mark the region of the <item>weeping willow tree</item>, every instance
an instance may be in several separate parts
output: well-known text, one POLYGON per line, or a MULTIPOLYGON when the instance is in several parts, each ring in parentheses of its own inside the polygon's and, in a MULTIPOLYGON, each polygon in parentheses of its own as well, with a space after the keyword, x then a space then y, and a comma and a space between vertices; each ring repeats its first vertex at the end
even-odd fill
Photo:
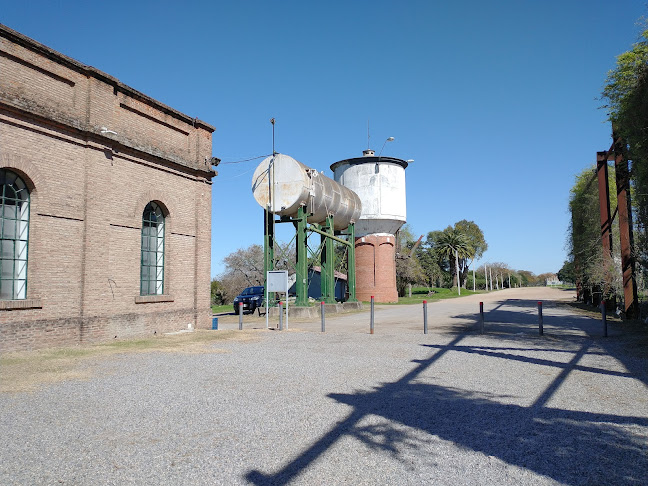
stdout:
MULTIPOLYGON (((570 192, 569 206, 571 214, 571 225, 569 229, 568 243, 570 256, 573 266, 575 279, 581 285, 583 301, 598 301, 602 298, 608 299, 622 294, 623 287, 620 255, 618 245, 613 245, 612 255, 605 255, 602 244, 598 189, 596 175, 596 170, 593 166, 586 169, 576 177, 576 181, 570 192)), ((614 181, 614 168, 609 166, 610 176, 610 204, 612 208, 616 208, 616 185, 614 181)), ((612 225, 613 242, 619 242, 618 224, 615 219, 612 225)))

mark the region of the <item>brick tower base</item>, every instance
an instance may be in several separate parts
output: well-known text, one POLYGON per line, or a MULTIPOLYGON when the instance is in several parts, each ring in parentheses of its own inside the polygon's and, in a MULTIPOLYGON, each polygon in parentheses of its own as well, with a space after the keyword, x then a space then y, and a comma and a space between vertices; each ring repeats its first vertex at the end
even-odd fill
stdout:
POLYGON ((395 250, 395 235, 380 233, 355 238, 356 280, 356 296, 359 301, 370 301, 372 294, 376 302, 398 302, 398 295, 396 285, 395 250))

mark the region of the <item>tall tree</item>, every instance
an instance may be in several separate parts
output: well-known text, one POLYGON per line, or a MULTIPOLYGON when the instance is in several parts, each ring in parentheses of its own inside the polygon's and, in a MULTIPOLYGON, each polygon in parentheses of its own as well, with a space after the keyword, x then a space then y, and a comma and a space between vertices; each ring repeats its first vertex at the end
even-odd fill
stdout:
POLYGON ((425 272, 419 260, 419 253, 415 252, 410 256, 415 245, 416 241, 413 231, 410 225, 406 224, 397 232, 396 239, 396 280, 398 295, 405 296, 405 291, 408 287, 411 291, 412 284, 426 284, 428 280, 425 272))
POLYGON ((608 112, 608 118, 611 122, 616 135, 620 136, 628 146, 628 157, 632 162, 630 174, 633 186, 637 189, 632 193, 635 245, 633 252, 636 260, 643 268, 644 274, 648 266, 648 191, 642 188, 648 187, 648 123, 646 122, 648 110, 648 30, 644 30, 639 39, 630 49, 617 57, 616 67, 608 73, 605 86, 602 93, 603 106, 608 112))
POLYGON ((576 281, 574 263, 570 258, 570 260, 566 260, 561 268, 557 273, 558 279, 565 283, 575 283, 576 281))
POLYGON ((443 232, 437 230, 428 232, 424 242, 417 250, 418 258, 422 266, 430 286, 442 287, 446 282, 449 284, 450 280, 450 274, 447 260, 438 252, 437 243, 438 239, 443 232))
MULTIPOLYGON (((603 254, 598 191, 593 167, 589 167, 576 177, 576 181, 570 192, 569 206, 571 214, 571 225, 569 229, 569 246, 570 258, 574 263, 574 271, 576 278, 584 293, 584 300, 590 300, 593 294, 603 292, 605 297, 618 294, 622 286, 619 264, 615 263, 615 258, 603 254)), ((614 177, 610 177, 610 201, 611 207, 616 207, 616 186, 614 182, 614 177)), ((619 241, 618 234, 618 221, 612 224, 613 241, 619 241)), ((618 254, 618 246, 613 246, 613 255, 618 254)), ((609 171, 615 170, 610 166, 609 171)))
POLYGON ((224 258, 225 270, 219 277, 223 290, 223 303, 229 303, 244 287, 264 284, 263 247, 257 244, 254 244, 246 248, 239 249, 231 253, 224 258))
POLYGON ((465 235, 468 239, 470 247, 473 249, 473 253, 464 258, 459 259, 459 272, 461 283, 461 285, 465 287, 468 272, 470 267, 475 259, 479 260, 488 248, 483 232, 474 221, 469 221, 464 219, 454 224, 454 229, 465 235))
POLYGON ((471 247, 469 238, 460 230, 449 226, 439 237, 436 243, 438 253, 446 258, 450 261, 450 270, 452 278, 452 286, 456 285, 460 294, 460 274, 459 259, 464 260, 474 255, 474 249, 471 247))

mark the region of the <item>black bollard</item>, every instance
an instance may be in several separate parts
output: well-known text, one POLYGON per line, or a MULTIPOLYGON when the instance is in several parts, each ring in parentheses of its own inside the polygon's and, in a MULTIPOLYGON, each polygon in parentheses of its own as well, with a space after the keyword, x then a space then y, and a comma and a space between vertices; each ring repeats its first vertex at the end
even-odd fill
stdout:
POLYGON ((481 329, 480 330, 481 334, 484 334, 484 309, 483 302, 480 302, 480 325, 481 329))
POLYGON ((370 322, 370 334, 374 334, 374 297, 372 294, 371 299, 371 303, 370 322))
POLYGON ((323 302, 321 302, 321 332, 325 332, 325 303, 323 302))
POLYGON ((538 300, 538 313, 539 331, 539 335, 543 336, 543 321, 542 306, 542 302, 538 300))
POLYGON ((428 327, 427 308, 427 300, 424 300, 423 302, 423 306, 424 326, 424 334, 428 334, 428 327))

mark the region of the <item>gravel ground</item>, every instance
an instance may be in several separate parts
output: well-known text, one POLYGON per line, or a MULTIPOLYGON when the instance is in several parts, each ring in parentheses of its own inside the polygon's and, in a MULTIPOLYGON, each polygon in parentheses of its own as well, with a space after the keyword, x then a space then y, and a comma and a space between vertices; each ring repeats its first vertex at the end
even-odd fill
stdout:
MULTIPOLYGON (((537 485, 648 484, 648 361, 646 350, 629 349, 618 325, 612 326, 610 338, 602 339, 600 321, 581 316, 555 302, 572 296, 559 291, 520 289, 430 304, 430 333, 423 335, 421 306, 378 307, 375 334, 369 336, 367 312, 327 318, 327 333, 318 332, 320 323, 294 322, 289 331, 266 331, 264 319, 245 317, 250 340, 217 342, 213 353, 127 353, 97 361, 93 379, 43 386, 33 393, 0 394, 0 484, 246 484, 269 485, 298 484, 449 484, 537 485), (487 334, 477 333, 478 300, 485 300, 487 334), (537 299, 544 299, 545 337, 537 336, 537 299)), ((223 327, 237 328, 237 318, 223 319, 223 327)))

